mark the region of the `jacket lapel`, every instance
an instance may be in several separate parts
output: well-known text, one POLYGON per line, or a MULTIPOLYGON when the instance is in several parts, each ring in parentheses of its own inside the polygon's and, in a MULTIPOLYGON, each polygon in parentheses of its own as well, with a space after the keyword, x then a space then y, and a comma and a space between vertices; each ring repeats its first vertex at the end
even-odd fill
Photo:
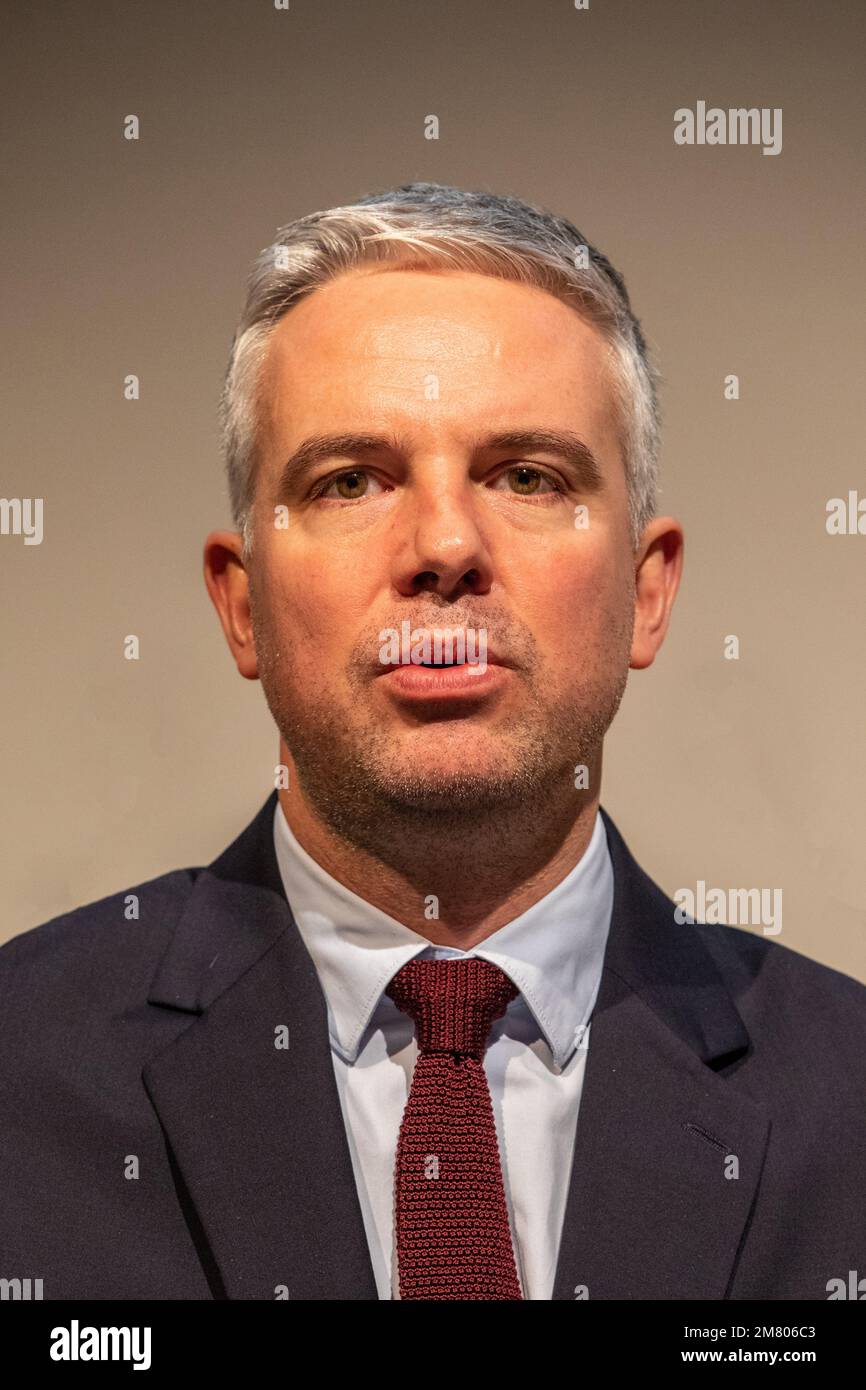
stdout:
POLYGON ((198 875, 170 947, 153 981, 148 1003, 168 1012, 160 1022, 174 1033, 173 1040, 147 1062, 142 1078, 166 1135, 184 1214, 216 1297, 235 1299, 375 1299, 377 1295, 329 1047, 327 1007, 311 958, 294 923, 282 889, 271 838, 276 795, 272 794, 254 821, 212 866, 198 875), (280 1029, 288 1031, 288 1048, 274 1046, 280 1029))
POLYGON ((614 907, 599 994, 591 1025, 583 1091, 553 1299, 724 1299, 760 1179, 771 1124, 766 1109, 735 1090, 721 1071, 734 1066, 750 1047, 746 1029, 695 926, 676 924, 673 904, 639 868, 608 815, 603 812, 614 870, 614 907))

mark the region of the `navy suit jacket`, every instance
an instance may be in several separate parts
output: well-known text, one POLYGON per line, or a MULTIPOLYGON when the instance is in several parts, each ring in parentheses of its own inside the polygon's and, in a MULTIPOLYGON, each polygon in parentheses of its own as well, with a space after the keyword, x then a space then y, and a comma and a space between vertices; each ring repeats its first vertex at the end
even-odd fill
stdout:
MULTIPOLYGON (((363 1300, 377 1297, 331 1059, 325 999, 283 891, 272 842, 273 792, 249 826, 208 868, 176 870, 13 937, 0 953, 0 1278, 42 1278, 45 1299, 224 1299, 363 1300), (139 919, 125 917, 127 892, 139 899, 139 919), (274 1046, 280 1024, 289 1028, 289 1048, 274 1046)), ((614 874, 613 915, 591 1035, 553 1299, 828 1299, 828 1281, 866 1275, 866 986, 752 932, 723 926, 676 924, 673 904, 639 867, 604 810, 614 874)))

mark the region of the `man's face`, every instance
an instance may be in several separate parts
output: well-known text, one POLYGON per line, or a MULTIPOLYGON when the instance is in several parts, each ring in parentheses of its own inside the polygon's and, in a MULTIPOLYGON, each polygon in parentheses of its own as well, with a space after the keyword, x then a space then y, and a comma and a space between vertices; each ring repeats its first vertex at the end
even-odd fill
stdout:
POLYGON ((363 269, 346 274, 302 301, 277 324, 261 379, 263 417, 248 580, 258 676, 305 793, 327 821, 344 828, 377 810, 433 818, 543 801, 555 782, 573 784, 576 764, 593 766, 626 684, 634 613, 634 558, 630 547, 626 488, 603 338, 571 309, 543 291, 478 274, 363 269), (384 630, 400 632, 406 620, 411 631, 461 627, 487 648, 487 673, 456 676, 380 663, 384 630), (325 435, 386 436, 392 444, 330 452, 284 477, 286 464, 306 440, 325 435), (489 444, 490 437, 539 431, 571 433, 592 456, 568 456, 539 444, 489 444))

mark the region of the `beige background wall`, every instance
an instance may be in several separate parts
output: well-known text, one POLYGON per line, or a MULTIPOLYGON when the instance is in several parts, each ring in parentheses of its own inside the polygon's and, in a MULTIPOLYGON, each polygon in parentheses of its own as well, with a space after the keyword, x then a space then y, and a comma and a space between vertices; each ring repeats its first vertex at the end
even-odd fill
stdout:
POLYGON ((864 642, 866 635, 866 536, 827 536, 825 502, 856 488, 864 498, 864 125, 861 69, 866 12, 859 4, 595 0, 581 13, 568 0, 296 1, 283 13, 266 3, 144 3, 11 6, 4 84, 6 214, 1 235, 5 287, 3 497, 44 497, 44 543, 1 536, 4 751, 0 839, 5 860, 0 938, 154 874, 212 859, 269 794, 277 742, 260 689, 236 676, 200 577, 204 534, 230 518, 217 446, 216 403, 246 271, 280 222, 418 177, 518 194, 568 216, 621 268, 666 378, 662 506, 686 525, 686 570, 672 631, 655 667, 635 673, 607 745, 603 801, 645 867, 669 893, 688 885, 783 888, 783 943, 866 981, 864 642), (673 111, 697 104, 783 108, 783 148, 675 146, 673 111), (140 374, 141 401, 123 401, 123 377, 140 374), (125 634, 140 635, 141 661, 123 660, 125 634), (741 400, 723 399, 723 376, 740 374, 741 400), (137 144, 121 138, 127 113, 142 122, 137 144), (738 634, 741 660, 724 660, 723 639, 738 634), (425 115, 441 120, 438 142, 423 139, 425 115))

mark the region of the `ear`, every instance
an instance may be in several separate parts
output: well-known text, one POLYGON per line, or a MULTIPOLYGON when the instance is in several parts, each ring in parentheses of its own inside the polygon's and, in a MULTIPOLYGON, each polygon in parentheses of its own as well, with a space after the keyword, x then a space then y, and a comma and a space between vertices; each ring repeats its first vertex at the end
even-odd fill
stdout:
POLYGON ((643 532, 635 562, 635 622, 631 649, 630 668, 643 669, 651 665, 666 635, 673 605, 681 578, 684 555, 684 534, 680 523, 670 516, 653 519, 643 532))
POLYGON ((204 550, 204 578, 211 599, 217 611, 224 633, 240 674, 249 680, 258 679, 257 659, 254 642, 249 599, 249 579, 243 560, 243 545, 241 536, 234 532, 212 532, 206 539, 204 550))

